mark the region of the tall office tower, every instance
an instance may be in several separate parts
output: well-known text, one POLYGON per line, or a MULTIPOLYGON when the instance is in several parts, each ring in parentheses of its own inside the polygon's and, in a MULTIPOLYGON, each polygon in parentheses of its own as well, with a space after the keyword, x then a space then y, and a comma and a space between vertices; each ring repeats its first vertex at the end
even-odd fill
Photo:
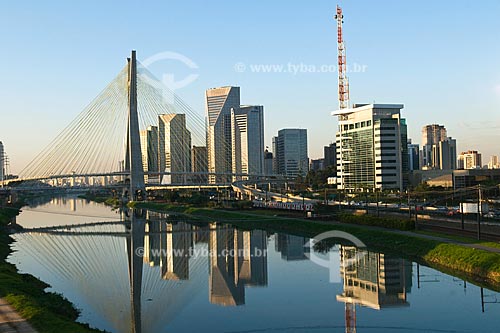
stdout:
POLYGON ((162 177, 162 183, 169 184, 186 184, 188 180, 188 173, 191 173, 191 133, 186 127, 186 118, 185 114, 163 114, 159 116, 159 128, 158 132, 159 140, 159 166, 160 172, 170 172, 171 174, 162 177))
POLYGON ((456 144, 456 140, 449 137, 447 137, 447 132, 444 126, 436 124, 427 125, 422 128, 422 151, 421 155, 422 159, 421 164, 423 169, 432 169, 451 170, 456 169, 456 161, 457 157, 456 144))
MULTIPOLYGON (((145 130, 140 131, 140 138, 142 157, 143 167, 144 173, 151 172, 158 172, 159 170, 158 158, 159 154, 158 143, 158 127, 154 126, 150 126, 145 130)), ((150 176, 146 174, 145 177, 145 183, 158 183, 160 178, 160 177, 156 175, 150 176)))
POLYGON ((456 169, 457 155, 456 140, 449 137, 438 143, 438 150, 434 149, 434 159, 439 161, 439 169, 444 170, 452 170, 456 169))
POLYGON ((432 124, 430 125, 423 126, 422 131, 422 146, 430 144, 430 145, 439 143, 441 141, 445 140, 447 137, 447 132, 444 126, 436 124, 432 124))
POLYGON ((488 164, 488 169, 496 169, 500 168, 500 164, 499 161, 498 156, 494 155, 490 157, 490 160, 488 164))
POLYGON ((477 151, 470 150, 465 152, 461 152, 459 156, 458 157, 458 169, 479 169, 482 167, 481 154, 477 151))
POLYGON ((5 178, 5 173, 6 175, 5 168, 5 156, 3 143, 0 140, 0 181, 3 181, 5 178))
POLYGON ((276 173, 290 177, 304 176, 307 174, 309 166, 308 150, 307 145, 307 129, 283 129, 278 132, 278 136, 273 138, 273 147, 275 154, 275 161, 276 173))
POLYGON ((232 131, 231 135, 232 147, 232 173, 237 175, 233 177, 233 181, 245 179, 246 181, 250 176, 239 176, 242 175, 262 175, 264 172, 264 157, 262 152, 264 151, 264 117, 263 106, 240 106, 240 108, 231 108, 231 127, 232 131))
POLYGON ((420 168, 420 154, 419 145, 417 144, 413 144, 410 138, 408 141, 408 159, 409 169, 410 171, 419 170, 420 168))
POLYGON ((273 153, 268 151, 267 148, 264 152, 264 174, 266 175, 270 175, 274 174, 273 167, 273 153))
POLYGON ((203 146, 193 146, 191 154, 191 163, 193 175, 193 179, 194 183, 206 183, 208 179, 208 175, 203 174, 208 172, 208 160, 207 147, 203 146))
POLYGON ((208 166, 209 173, 215 173, 221 175, 209 175, 209 183, 229 182, 232 178, 228 175, 232 172, 232 159, 231 138, 232 134, 231 125, 231 109, 238 109, 240 106, 240 87, 221 87, 206 90, 205 96, 206 100, 207 132, 208 166))
POLYGON ((324 147, 324 167, 327 168, 330 166, 332 166, 336 168, 337 162, 336 157, 337 159, 336 144, 334 143, 329 144, 331 145, 325 146, 324 147))
POLYGON ((337 149, 337 178, 342 179, 337 182, 339 188, 352 190, 369 189, 397 189, 402 190, 407 186, 408 172, 407 128, 405 119, 401 118, 400 110, 405 106, 398 104, 354 104, 353 108, 334 112, 335 117, 340 114, 344 117, 339 126, 339 130, 336 135, 337 149))

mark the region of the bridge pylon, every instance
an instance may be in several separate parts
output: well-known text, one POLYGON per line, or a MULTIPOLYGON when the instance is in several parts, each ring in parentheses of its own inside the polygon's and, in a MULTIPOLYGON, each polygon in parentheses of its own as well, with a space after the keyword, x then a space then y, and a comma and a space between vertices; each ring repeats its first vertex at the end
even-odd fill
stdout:
POLYGON ((128 58, 128 114, 127 137, 127 145, 125 163, 125 171, 129 172, 129 179, 130 183, 128 196, 132 201, 141 200, 146 196, 145 187, 141 148, 139 124, 137 106, 137 68, 136 51, 132 49, 131 58, 128 58))

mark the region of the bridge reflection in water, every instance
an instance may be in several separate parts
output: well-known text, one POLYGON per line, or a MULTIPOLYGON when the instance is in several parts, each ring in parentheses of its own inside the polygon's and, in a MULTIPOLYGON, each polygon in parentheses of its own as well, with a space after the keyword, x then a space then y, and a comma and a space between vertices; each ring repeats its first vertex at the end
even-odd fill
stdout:
POLYGON ((172 216, 138 210, 134 210, 123 223, 107 222, 97 224, 43 228, 16 234, 16 247, 21 249, 58 279, 51 284, 66 287, 63 293, 70 300, 77 298, 83 311, 81 321, 101 324, 99 328, 115 332, 165 332, 169 322, 190 302, 193 296, 207 287, 206 275, 208 270, 209 301, 213 304, 228 306, 245 304, 245 286, 267 286, 267 233, 260 230, 242 231, 229 226, 215 223, 192 224, 178 220, 172 216))
MULTIPOLYGON (((78 305, 82 310, 80 320, 113 332, 166 332, 169 325, 182 310, 201 292, 208 289, 210 303, 221 306, 237 306, 245 304, 245 286, 268 286, 267 233, 261 230, 244 231, 225 224, 188 222, 177 216, 133 209, 121 222, 117 221, 29 229, 15 235, 16 247, 23 250, 48 272, 52 278, 51 283, 70 300, 78 300, 78 305)), ((343 278, 343 293, 337 297, 338 301, 346 303, 346 331, 355 331, 355 304, 378 309, 388 305, 395 306, 408 305, 405 294, 411 286, 411 265, 402 259, 390 259, 381 254, 340 246, 340 271, 343 278)), ((275 250, 286 261, 307 260, 307 238, 277 233, 275 240, 275 250)))

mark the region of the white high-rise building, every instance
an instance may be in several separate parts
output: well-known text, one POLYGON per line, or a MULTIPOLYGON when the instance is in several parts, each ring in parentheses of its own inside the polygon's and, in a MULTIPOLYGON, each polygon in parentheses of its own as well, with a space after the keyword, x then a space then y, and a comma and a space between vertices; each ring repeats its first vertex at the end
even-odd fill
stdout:
POLYGON ((406 186, 408 174, 407 128, 405 119, 401 118, 400 110, 405 106, 398 104, 355 104, 352 109, 340 110, 332 114, 336 116, 341 116, 339 127, 336 137, 337 149, 337 179, 338 188, 351 190, 396 189, 403 190, 406 186))
POLYGON ((216 173, 221 174, 216 176, 212 174, 209 178, 210 183, 228 182, 232 179, 229 175, 232 171, 232 140, 231 117, 231 110, 240 108, 240 87, 228 87, 212 88, 205 91, 206 101, 207 131, 208 169, 208 173, 216 173))
MULTIPOLYGON (((145 130, 140 131, 140 137, 142 157, 143 169, 145 173, 150 172, 158 172, 159 168, 159 163, 158 159, 159 155, 158 143, 159 145, 158 134, 158 127, 154 126, 150 126, 145 130)), ((145 183, 158 183, 160 178, 159 176, 151 176, 145 175, 145 183)))
MULTIPOLYGON (((240 108, 231 108, 232 152, 232 174, 239 174, 262 175, 264 171, 264 121, 263 106, 240 106, 240 108)), ((244 179, 248 179, 248 176, 233 176, 233 181, 244 179)))
POLYGON ((191 172, 191 134, 186 125, 186 118, 185 114, 164 114, 159 116, 159 126, 158 131, 159 145, 159 170, 162 172, 170 172, 173 174, 162 176, 162 183, 169 184, 186 184, 188 180, 187 174, 191 172))
POLYGON ((458 169, 480 169, 482 166, 481 155, 478 151, 468 150, 470 151, 462 152, 458 157, 458 169))

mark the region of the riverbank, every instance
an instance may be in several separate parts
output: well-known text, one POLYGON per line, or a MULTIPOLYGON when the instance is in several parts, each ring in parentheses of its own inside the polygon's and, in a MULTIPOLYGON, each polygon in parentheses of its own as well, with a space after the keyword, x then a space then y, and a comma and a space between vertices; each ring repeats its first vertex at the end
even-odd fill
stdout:
POLYGON ((7 262, 6 259, 11 252, 10 244, 14 241, 7 232, 12 228, 8 223, 19 214, 19 207, 8 207, 6 208, 0 208, 0 297, 4 299, 18 312, 21 317, 25 319, 40 333, 58 333, 62 332, 83 333, 102 332, 102 331, 89 328, 88 325, 75 322, 79 315, 78 310, 67 300, 60 295, 44 291, 49 285, 28 274, 22 274, 18 272, 15 266, 7 262))
POLYGON ((326 221, 317 221, 296 217, 287 217, 273 216, 269 212, 224 210, 154 203, 133 203, 132 206, 138 208, 146 208, 158 211, 166 211, 189 215, 198 219, 213 220, 233 224, 242 228, 255 229, 262 229, 272 232, 283 232, 308 237, 312 237, 323 232, 334 230, 344 231, 352 234, 364 242, 367 246, 375 251, 402 256, 412 260, 462 277, 466 277, 491 289, 500 290, 500 255, 489 251, 462 246, 450 239, 450 243, 430 239, 416 233, 411 236, 373 227, 353 225, 330 220, 326 221))
POLYGON ((108 206, 115 208, 119 207, 123 203, 117 198, 113 197, 99 196, 88 193, 87 193, 83 195, 78 195, 78 198, 85 199, 91 201, 97 202, 98 203, 102 203, 108 206))

